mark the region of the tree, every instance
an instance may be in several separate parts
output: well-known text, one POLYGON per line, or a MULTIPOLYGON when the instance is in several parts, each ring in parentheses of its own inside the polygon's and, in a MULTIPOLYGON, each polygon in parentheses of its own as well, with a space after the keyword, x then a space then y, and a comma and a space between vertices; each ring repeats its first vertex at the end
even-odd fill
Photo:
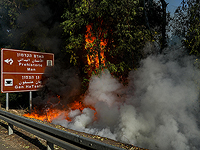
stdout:
POLYGON ((156 32, 156 37, 158 37, 153 39, 157 41, 155 42, 158 43, 160 47, 160 52, 161 54, 163 50, 167 45, 167 33, 166 35, 168 23, 171 18, 170 17, 169 13, 166 12, 167 5, 169 5, 164 1, 166 0, 161 0, 156 2, 152 0, 143 0, 145 20, 148 28, 152 33, 152 34, 156 32))
POLYGON ((199 0, 191 0, 193 1, 185 0, 187 1, 182 1, 182 6, 178 7, 178 8, 175 13, 175 24, 174 22, 175 28, 174 34, 180 36, 184 37, 185 39, 183 42, 185 46, 188 50, 189 54, 193 54, 197 56, 200 56, 200 9, 199 11, 200 5, 199 0))
POLYGON ((193 3, 189 3, 189 13, 188 28, 186 36, 185 44, 188 49, 190 53, 190 54, 194 54, 198 56, 200 56, 200 8, 199 10, 200 6, 199 0, 194 1, 193 3))
POLYGON ((167 20, 166 22, 167 18, 166 20, 167 16, 166 14, 167 2, 166 4, 165 0, 160 0, 162 4, 162 37, 161 48, 161 52, 162 54, 162 50, 166 47, 167 44, 166 39, 166 30, 167 20))
MULTIPOLYGON (((106 67, 115 75, 119 77, 123 75, 125 78, 130 70, 138 66, 140 59, 144 57, 142 49, 147 41, 153 40, 153 36, 151 34, 144 21, 143 4, 140 0, 100 0, 96 1, 90 0, 83 0, 76 2, 74 8, 68 10, 63 14, 64 22, 62 23, 65 35, 70 38, 66 38, 66 51, 71 53, 71 61, 80 68, 88 69, 85 67, 87 55, 91 55, 94 56, 98 54, 99 66, 100 71, 102 67, 106 67), (95 38, 91 44, 86 45, 87 49, 92 47, 94 51, 85 50, 85 44, 86 44, 85 37, 87 30, 88 25, 92 25, 91 33, 95 38), (105 53, 106 61, 105 66, 100 62, 102 62, 100 53, 101 45, 102 38, 106 40, 106 44, 103 49, 105 53)), ((153 18, 151 14, 148 15, 153 18)))

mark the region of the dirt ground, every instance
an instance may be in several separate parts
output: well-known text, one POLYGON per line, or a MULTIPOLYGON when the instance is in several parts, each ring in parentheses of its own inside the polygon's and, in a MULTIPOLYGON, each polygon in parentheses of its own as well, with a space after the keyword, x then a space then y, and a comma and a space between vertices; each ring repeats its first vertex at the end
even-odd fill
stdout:
MULTIPOLYGON (((7 123, 1 120, 0 121, 0 150, 6 150, 4 149, 13 150, 22 150, 26 149, 37 150, 45 150, 46 148, 44 139, 43 142, 38 140, 39 139, 33 135, 18 128, 14 127, 14 134, 10 135, 8 135, 8 128, 7 123)), ((41 138, 40 140, 42 140, 41 138)))
MULTIPOLYGON (((26 149, 33 150, 46 150, 46 140, 40 138, 34 135, 19 128, 14 126, 14 132, 12 135, 8 135, 8 126, 6 121, 0 120, 0 150, 6 150, 4 149, 13 150, 22 150, 26 149)), ((95 135, 92 135, 81 132, 79 132, 69 129, 64 128, 61 126, 54 125, 49 123, 36 120, 33 121, 35 121, 46 124, 59 129, 86 137, 87 137, 91 139, 97 140, 107 144, 113 145, 124 149, 133 150, 148 150, 146 149, 141 148, 131 145, 122 143, 106 138, 95 135)), ((9 110, 9 112, 17 115, 21 116, 26 112, 23 110, 9 110)), ((64 149, 56 145, 54 145, 54 149, 57 150, 64 150, 64 149)), ((1 108, 0 108, 1 110, 5 110, 1 108)))

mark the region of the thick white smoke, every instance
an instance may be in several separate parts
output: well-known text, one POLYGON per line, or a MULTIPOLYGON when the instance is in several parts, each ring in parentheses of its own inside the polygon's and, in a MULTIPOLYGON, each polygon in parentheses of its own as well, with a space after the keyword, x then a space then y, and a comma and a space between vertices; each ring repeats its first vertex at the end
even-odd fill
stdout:
POLYGON ((70 122, 63 120, 62 115, 53 121, 53 123, 60 124, 66 127, 106 137, 136 145, 145 148, 164 150, 196 150, 200 148, 200 139, 199 116, 199 87, 200 73, 195 64, 195 60, 193 57, 185 55, 182 49, 174 48, 170 47, 163 55, 151 56, 141 61, 141 66, 138 70, 130 72, 129 79, 129 84, 126 88, 110 75, 109 70, 104 70, 100 76, 93 76, 91 79, 87 95, 86 96, 84 102, 95 107, 97 112, 97 120, 94 119, 94 115, 95 111, 85 107, 82 114, 79 110, 70 111, 70 115, 72 121, 70 122))

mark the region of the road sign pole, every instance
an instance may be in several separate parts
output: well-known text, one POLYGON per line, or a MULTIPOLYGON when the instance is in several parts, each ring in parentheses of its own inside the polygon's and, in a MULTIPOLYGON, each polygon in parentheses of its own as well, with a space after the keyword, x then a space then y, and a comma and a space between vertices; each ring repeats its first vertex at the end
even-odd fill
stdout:
POLYGON ((29 101, 30 107, 29 108, 31 112, 32 109, 32 91, 30 91, 29 94, 29 101))
POLYGON ((6 108, 7 112, 9 108, 9 95, 10 94, 6 93, 6 108))

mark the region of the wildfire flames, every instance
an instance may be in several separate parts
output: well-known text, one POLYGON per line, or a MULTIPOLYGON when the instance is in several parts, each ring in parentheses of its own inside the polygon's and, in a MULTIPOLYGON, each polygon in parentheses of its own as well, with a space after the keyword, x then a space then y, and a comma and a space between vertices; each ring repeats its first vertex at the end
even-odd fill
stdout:
MULTIPOLYGON (((61 125, 67 128, 101 136, 126 143, 140 145, 145 147, 149 146, 152 149, 160 149, 164 150, 175 149, 191 149, 195 150, 200 149, 199 139, 200 141, 199 114, 199 94, 200 72, 198 66, 194 65, 195 58, 187 55, 180 44, 167 48, 165 54, 153 55, 153 54, 142 60, 140 68, 130 71, 128 78, 128 84, 125 86, 121 83, 106 69, 98 76, 91 76, 89 84, 88 90, 84 97, 78 97, 73 95, 78 91, 79 85, 78 75, 74 73, 71 74, 72 70, 67 71, 60 75, 63 70, 54 72, 52 79, 47 78, 48 82, 45 86, 51 85, 43 90, 49 94, 59 93, 60 96, 50 97, 48 102, 40 96, 35 102, 45 101, 45 103, 34 108, 32 112, 24 115, 24 116, 61 125), (67 105, 64 105, 65 99, 69 100, 67 105)), ((99 37, 93 37, 92 31, 93 25, 89 23, 85 37, 85 47, 83 50, 88 52, 88 66, 93 72, 105 64, 104 49, 100 47, 107 43, 99 37), (98 38, 99 42, 99 51, 92 47, 97 47, 92 43, 98 38)), ((108 55, 107 60, 110 59, 108 55)), ((48 95, 43 96, 47 97, 48 95)))
MULTIPOLYGON (((89 70, 91 71, 95 71, 95 69, 99 68, 99 66, 101 63, 104 67, 105 65, 105 60, 104 49, 107 44, 107 43, 106 39, 102 38, 102 37, 105 33, 102 32, 102 29, 98 29, 99 32, 97 36, 97 37, 93 35, 92 32, 92 25, 90 24, 89 23, 86 27, 87 31, 86 29, 85 40, 86 44, 85 45, 85 49, 89 49, 89 53, 92 53, 92 55, 87 54, 87 61, 89 66, 89 70), (94 44, 97 39, 98 36, 99 44, 100 45, 96 47, 100 48, 99 50, 95 50, 94 47, 97 45, 95 44, 94 44)), ((90 71, 89 75, 91 73, 90 71)))
MULTIPOLYGON (((31 113, 24 114, 25 117, 33 118, 44 121, 51 122, 52 122, 53 119, 57 118, 60 114, 64 114, 66 120, 68 121, 72 121, 70 117, 69 116, 69 112, 72 110, 80 110, 80 112, 82 112, 84 108, 90 108, 90 109, 95 111, 94 118, 95 121, 96 119, 96 113, 97 113, 94 107, 85 105, 81 100, 79 101, 75 101, 60 109, 54 106, 59 105, 60 101, 56 104, 53 104, 48 101, 45 107, 41 109, 34 107, 34 108, 31 112, 31 113)), ((89 66, 89 70, 88 74, 91 75, 91 72, 98 68, 99 68, 100 64, 105 66, 105 62, 104 49, 107 43, 105 39, 102 38, 102 33, 97 34, 99 35, 98 37, 100 41, 99 44, 100 52, 98 55, 98 53, 94 48, 95 45, 92 44, 95 42, 96 38, 92 33, 92 25, 90 24, 86 26, 87 30, 85 36, 85 43, 86 41, 85 49, 89 49, 90 53, 92 53, 92 55, 87 54, 87 61, 89 66), (94 45, 92 46, 89 45, 94 45)), ((57 98, 60 99, 60 97, 61 96, 57 95, 57 98)), ((101 28, 100 30, 99 28, 99 32, 102 32, 101 28)))
MULTIPOLYGON (((75 102, 68 104, 69 105, 65 108, 59 109, 55 107, 54 109, 54 106, 56 105, 51 104, 50 107, 46 108, 45 108, 39 112, 38 111, 37 107, 34 107, 33 111, 30 113, 24 114, 25 117, 33 118, 36 119, 49 122, 53 122, 51 121, 56 118, 61 114, 64 114, 65 118, 67 121, 71 121, 71 118, 69 116, 69 112, 72 110, 77 110, 77 109, 81 111, 82 112, 84 108, 89 108, 95 111, 96 111, 94 107, 90 106, 88 106, 84 104, 80 101, 75 101, 75 102)), ((58 104, 61 102, 59 101, 57 104, 58 104)), ((51 102, 46 102, 49 103, 51 102)), ((96 116, 96 113, 95 114, 96 116)))

